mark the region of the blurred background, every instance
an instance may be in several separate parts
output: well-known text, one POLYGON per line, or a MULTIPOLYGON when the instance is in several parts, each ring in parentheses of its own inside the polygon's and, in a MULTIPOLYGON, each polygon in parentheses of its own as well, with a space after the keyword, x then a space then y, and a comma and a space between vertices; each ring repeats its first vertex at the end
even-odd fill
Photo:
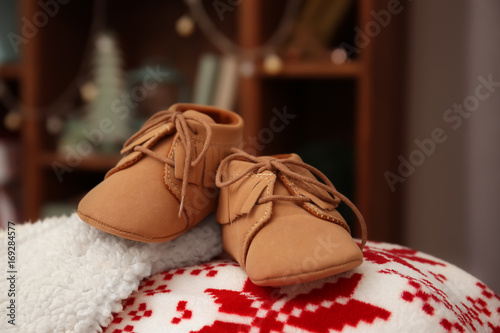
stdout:
MULTIPOLYGON (((252 0, 120 0, 2 0, 0 7, 0 223, 4 228, 8 220, 22 222, 72 212, 82 196, 101 181, 106 171, 118 161, 121 144, 153 113, 179 101, 214 105, 241 113, 246 122, 246 149, 254 154, 299 153, 305 161, 325 172, 341 192, 353 199, 367 220, 370 240, 400 243, 459 265, 500 293, 500 241, 500 47, 500 3, 495 1, 449 0, 284 0, 274 1, 252 0)), ((341 208, 357 234, 357 228, 348 209, 341 208)))

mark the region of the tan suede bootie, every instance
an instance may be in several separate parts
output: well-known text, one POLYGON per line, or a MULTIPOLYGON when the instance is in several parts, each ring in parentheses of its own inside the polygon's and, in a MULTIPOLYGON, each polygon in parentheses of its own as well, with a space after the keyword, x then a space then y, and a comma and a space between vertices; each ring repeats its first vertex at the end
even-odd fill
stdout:
POLYGON ((337 274, 358 267, 364 261, 361 249, 351 237, 348 225, 336 209, 340 201, 344 201, 355 213, 361 226, 363 247, 366 241, 366 227, 363 217, 352 203, 335 189, 331 182, 318 170, 304 163, 299 156, 294 154, 269 157, 256 157, 234 148, 234 153, 222 161, 217 174, 216 183, 221 189, 217 214, 218 222, 222 224, 223 247, 245 269, 253 284, 264 286, 278 286, 306 282, 337 274), (318 176, 324 183, 317 180, 314 175, 318 176))
POLYGON ((77 213, 82 220, 103 231, 128 239, 144 242, 163 242, 171 240, 192 228, 215 209, 218 193, 214 181, 215 174, 221 160, 229 154, 231 148, 237 146, 242 142, 243 128, 243 119, 235 113, 211 107, 189 104, 175 104, 167 110, 156 113, 143 125, 141 129, 126 142, 121 153, 125 155, 114 168, 109 171, 104 180, 87 194, 79 204, 77 213))

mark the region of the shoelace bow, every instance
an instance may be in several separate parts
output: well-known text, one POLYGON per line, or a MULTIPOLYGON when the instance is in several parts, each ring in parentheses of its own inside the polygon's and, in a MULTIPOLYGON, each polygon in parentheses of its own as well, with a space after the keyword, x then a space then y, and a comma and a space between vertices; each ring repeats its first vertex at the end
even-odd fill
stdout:
MULTIPOLYGON (((319 170, 301 161, 292 160, 291 158, 281 159, 269 156, 257 157, 249 154, 240 149, 232 148, 232 153, 222 161, 218 169, 216 176, 216 185, 220 188, 230 186, 256 170, 258 174, 267 170, 272 172, 276 170, 295 182, 294 183, 320 199, 333 205, 336 209, 342 200, 356 215, 361 231, 361 248, 363 248, 367 239, 367 230, 365 221, 362 215, 355 205, 346 197, 338 191, 327 177, 319 170), (241 159, 255 163, 235 177, 223 182, 222 179, 222 174, 232 160, 241 160, 241 159), (309 171, 324 182, 321 182, 317 180, 300 174, 291 170, 288 165, 298 166, 309 171), (328 192, 330 195, 326 196, 315 187, 318 187, 328 192)), ((261 204, 271 201, 279 200, 303 202, 313 202, 310 198, 305 196, 271 195, 260 199, 256 203, 261 204)))
MULTIPOLYGON (((182 112, 170 110, 164 110, 156 113, 144 123, 140 130, 132 136, 125 142, 124 147, 126 147, 151 129, 165 122, 172 122, 175 126, 177 132, 186 152, 185 157, 182 181, 181 190, 181 199, 178 216, 180 217, 184 206, 184 201, 191 167, 196 167, 202 161, 208 150, 212 135, 212 130, 208 122, 202 119, 186 116, 182 112), (188 119, 202 124, 206 130, 206 138, 202 150, 194 161, 192 161, 192 134, 199 135, 187 122, 188 119)), ((134 146, 134 151, 139 151, 170 166, 175 168, 175 161, 169 158, 161 155, 141 145, 134 146)))

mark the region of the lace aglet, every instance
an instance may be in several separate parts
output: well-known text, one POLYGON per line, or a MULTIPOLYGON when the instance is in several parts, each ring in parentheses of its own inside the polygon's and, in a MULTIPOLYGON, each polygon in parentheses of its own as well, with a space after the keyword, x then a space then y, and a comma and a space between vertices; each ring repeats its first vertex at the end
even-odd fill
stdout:
POLYGON ((183 195, 181 198, 180 206, 179 208, 178 217, 181 217, 182 212, 184 204, 184 200, 185 196, 183 195))

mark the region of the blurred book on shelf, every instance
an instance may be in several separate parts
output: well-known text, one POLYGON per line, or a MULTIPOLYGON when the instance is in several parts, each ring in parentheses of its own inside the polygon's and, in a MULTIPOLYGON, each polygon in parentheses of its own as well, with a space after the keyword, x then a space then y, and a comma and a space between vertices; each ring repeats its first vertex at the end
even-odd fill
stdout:
POLYGON ((219 73, 217 76, 217 80, 215 88, 213 105, 220 108, 228 110, 233 110, 235 107, 238 82, 238 61, 235 55, 226 55, 221 58, 219 69, 219 73))
POLYGON ((214 95, 217 79, 219 72, 220 62, 220 58, 216 55, 211 53, 201 54, 198 65, 193 94, 193 103, 200 104, 208 105, 212 105, 214 100, 214 95))
POLYGON ((238 60, 236 56, 231 54, 221 55, 223 56, 207 53, 200 56, 193 93, 193 103, 211 105, 224 109, 231 110, 235 108, 238 83, 238 60))
POLYGON ((353 6, 354 0, 310 0, 305 2, 299 14, 294 28, 288 41, 284 47, 284 55, 287 61, 311 60, 315 60, 323 57, 331 46, 330 44, 335 35, 339 33, 340 28, 353 6))

